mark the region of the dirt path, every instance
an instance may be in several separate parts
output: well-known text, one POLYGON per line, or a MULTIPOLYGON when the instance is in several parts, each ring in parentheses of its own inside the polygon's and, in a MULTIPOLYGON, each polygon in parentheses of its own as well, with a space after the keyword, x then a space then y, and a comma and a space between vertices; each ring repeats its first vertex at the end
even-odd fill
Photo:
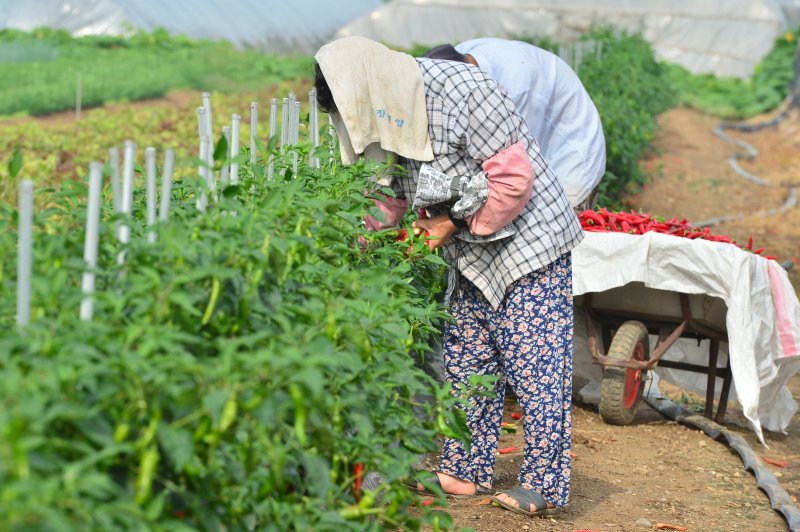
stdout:
MULTIPOLYGON (((743 470, 739 457, 724 446, 711 440, 703 434, 667 420, 647 406, 640 410, 634 425, 626 427, 607 426, 592 407, 576 406, 574 413, 573 447, 575 454, 571 504, 567 512, 552 518, 528 518, 489 505, 487 498, 451 501, 449 510, 457 525, 482 531, 515 532, 522 530, 612 530, 623 531, 654 530, 657 524, 671 524, 698 531, 762 530, 787 530, 784 519, 770 507, 768 499, 757 487, 751 474, 743 470)), ((514 487, 522 453, 498 456, 495 488, 502 489, 514 487)), ((500 447, 523 444, 519 432, 501 437, 500 447)), ((516 406, 509 402, 507 414, 516 406)))
MULTIPOLYGON (((754 476, 743 468, 740 457, 722 443, 668 420, 645 405, 639 412, 635 425, 625 427, 606 426, 593 406, 576 405, 574 415, 573 449, 575 453, 570 510, 556 518, 530 519, 489 505, 487 499, 451 502, 449 510, 458 525, 480 531, 575 530, 655 531, 658 524, 673 524, 694 531, 781 531, 789 529, 782 515, 772 510, 767 496, 757 488, 754 476)), ((737 148, 712 133, 719 120, 687 109, 674 109, 661 116, 655 154, 644 162, 656 176, 630 203, 630 207, 661 215, 700 220, 738 212, 753 213, 782 205, 788 189, 759 187, 739 177, 726 162, 737 148)), ((800 181, 800 118, 796 113, 777 127, 752 134, 728 132, 756 147, 761 153, 755 161, 741 164, 744 169, 775 184, 790 180, 800 181)), ((743 243, 751 234, 757 246, 765 246, 769 253, 795 262, 790 275, 796 290, 800 290, 800 207, 781 215, 763 218, 754 216, 714 227, 714 233, 726 234, 743 243)), ((746 438, 758 455, 790 463, 786 468, 768 466, 795 502, 800 495, 800 416, 796 416, 786 435, 766 432, 768 451, 758 443, 735 402, 731 402, 724 425, 746 438)), ((502 489, 514 487, 522 453, 499 456, 495 488, 502 489)), ((690 408, 701 406, 703 400, 662 383, 662 391, 677 401, 688 398, 690 408)), ((520 433, 504 435, 499 446, 522 445, 520 433)), ((789 384, 794 397, 800 401, 800 376, 796 376, 789 384)), ((516 405, 509 402, 506 421, 513 422, 508 415, 516 405)))

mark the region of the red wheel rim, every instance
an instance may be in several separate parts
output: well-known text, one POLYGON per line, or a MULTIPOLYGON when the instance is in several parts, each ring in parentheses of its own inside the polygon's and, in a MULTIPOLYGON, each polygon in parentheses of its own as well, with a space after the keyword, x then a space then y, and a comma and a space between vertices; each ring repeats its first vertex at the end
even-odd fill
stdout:
MULTIPOLYGON (((641 370, 637 369, 628 369, 626 375, 624 400, 623 404, 625 409, 631 409, 637 401, 642 383, 640 378, 641 370)), ((644 361, 644 346, 641 342, 636 345, 632 358, 633 360, 644 361)))

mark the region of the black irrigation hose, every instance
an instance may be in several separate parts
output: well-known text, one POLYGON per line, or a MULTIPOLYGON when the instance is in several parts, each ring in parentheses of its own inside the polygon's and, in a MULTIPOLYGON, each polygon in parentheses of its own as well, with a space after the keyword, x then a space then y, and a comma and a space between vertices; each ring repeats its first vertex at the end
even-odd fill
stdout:
MULTIPOLYGON (((754 124, 747 124, 736 122, 723 122, 714 129, 714 133, 724 141, 735 144, 744 150, 744 153, 736 152, 728 160, 729 164, 735 172, 756 185, 768 187, 773 186, 767 181, 743 169, 739 164, 739 159, 752 160, 758 155, 758 151, 751 145, 743 141, 731 138, 725 133, 726 129, 748 132, 753 132, 775 126, 785 119, 793 108, 800 107, 800 43, 796 52, 794 68, 794 76, 791 86, 790 92, 781 104, 779 113, 770 120, 754 124)), ((726 215, 696 222, 696 225, 703 227, 716 225, 723 222, 738 221, 750 216, 775 216, 795 207, 798 203, 798 187, 792 184, 778 186, 788 186, 787 198, 781 206, 776 208, 749 214, 726 215)))
POLYGON ((790 496, 783 488, 777 479, 753 450, 744 438, 724 427, 700 415, 695 414, 666 398, 645 396, 645 401, 661 414, 691 428, 702 430, 707 435, 717 441, 723 440, 726 444, 737 452, 741 458, 746 470, 752 471, 756 479, 758 487, 766 493, 770 501, 772 508, 782 514, 792 532, 800 532, 800 510, 794 505, 790 496))
MULTIPOLYGON (((793 94, 786 98, 783 105, 784 109, 774 118, 768 121, 756 124, 723 123, 714 129, 715 134, 725 141, 735 144, 744 150, 744 153, 736 152, 728 160, 729 164, 735 172, 757 186, 769 187, 774 186, 767 181, 743 169, 739 164, 740 159, 751 160, 758 156, 758 151, 751 145, 743 141, 731 138, 725 133, 723 129, 732 129, 751 132, 773 126, 786 118, 791 108, 800 104, 800 83, 793 94)), ((789 184, 780 186, 788 186, 786 201, 779 207, 749 214, 741 213, 733 215, 725 215, 697 222, 695 224, 702 227, 715 225, 725 222, 741 220, 749 216, 773 216, 784 212, 798 205, 798 186, 789 184)))

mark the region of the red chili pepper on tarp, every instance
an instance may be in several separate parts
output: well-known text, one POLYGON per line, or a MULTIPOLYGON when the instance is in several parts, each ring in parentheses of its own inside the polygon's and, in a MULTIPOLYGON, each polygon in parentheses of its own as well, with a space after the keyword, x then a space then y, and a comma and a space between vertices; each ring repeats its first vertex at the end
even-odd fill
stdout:
POLYGON ((510 415, 511 419, 516 420, 520 420, 522 417, 522 413, 520 412, 512 412, 510 415))
POLYGON ((355 499, 359 503, 361 496, 361 488, 363 468, 363 463, 356 463, 354 467, 354 473, 355 477, 353 489, 355 499))
POLYGON ((703 239, 708 241, 735 245, 774 261, 776 257, 768 255, 761 255, 766 251, 764 247, 753 250, 753 236, 749 237, 747 246, 740 246, 736 241, 725 235, 715 235, 709 226, 700 228, 692 225, 685 219, 679 220, 675 217, 666 219, 648 214, 622 211, 618 212, 610 212, 605 207, 596 211, 588 209, 578 214, 582 228, 587 232, 621 232, 642 235, 648 232, 656 232, 691 239, 703 239))

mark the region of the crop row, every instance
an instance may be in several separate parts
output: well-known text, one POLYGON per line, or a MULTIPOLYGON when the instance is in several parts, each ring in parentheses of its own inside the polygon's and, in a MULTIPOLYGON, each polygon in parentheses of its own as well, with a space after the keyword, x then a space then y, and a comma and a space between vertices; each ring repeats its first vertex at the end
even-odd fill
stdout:
MULTIPOLYGON (((439 302, 444 263, 423 244, 396 243, 394 233, 367 233, 360 222, 373 205, 364 195, 369 173, 361 164, 344 170, 324 157, 320 169, 306 166, 310 144, 293 145, 298 159, 272 142, 258 147, 252 164, 246 147, 238 165, 238 184, 208 186, 207 175, 218 176, 229 162, 223 149, 199 164, 202 175, 185 174, 159 191, 170 205, 168 221, 148 219, 146 170, 134 170, 131 211, 114 209, 109 166, 100 208, 92 319, 80 319, 79 309, 87 294, 80 281, 88 269, 83 258, 87 187, 83 181, 66 181, 56 191, 36 190, 40 206, 33 215, 30 321, 17 327, 13 297, 0 298, 0 522, 12 529, 262 530, 401 527, 446 526, 448 516, 423 507, 401 482, 422 453, 434 450, 437 433, 463 434, 463 421, 449 410, 449 392, 426 376, 417 365, 446 314, 439 302), (355 474, 381 473, 380 490, 354 489, 355 474), (117 237, 120 225, 130 232, 127 243, 117 237), (204 211, 198 208, 198 200, 205 192, 208 202, 204 211)), ((3 206, 0 224, 0 280, 3 295, 16 293, 17 217, 11 207, 3 206)), ((132 173, 130 160, 121 173, 132 173)))

